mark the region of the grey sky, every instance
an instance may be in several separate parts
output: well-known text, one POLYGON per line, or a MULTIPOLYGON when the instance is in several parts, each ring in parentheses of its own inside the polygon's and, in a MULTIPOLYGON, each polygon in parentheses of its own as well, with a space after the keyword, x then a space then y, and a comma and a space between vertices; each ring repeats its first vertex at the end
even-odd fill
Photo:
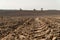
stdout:
POLYGON ((27 9, 35 9, 33 8, 38 9, 42 8, 47 9, 60 9, 60 0, 0 0, 0 9, 20 9, 18 8, 27 9))

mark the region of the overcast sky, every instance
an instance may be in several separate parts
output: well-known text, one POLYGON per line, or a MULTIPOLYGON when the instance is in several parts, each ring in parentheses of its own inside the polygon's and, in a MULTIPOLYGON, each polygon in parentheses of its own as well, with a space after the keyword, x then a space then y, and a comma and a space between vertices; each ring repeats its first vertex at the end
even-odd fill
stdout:
POLYGON ((42 8, 47 9, 55 9, 60 10, 60 0, 0 0, 0 9, 21 9, 19 8, 26 9, 35 9, 33 8, 38 9, 42 8))

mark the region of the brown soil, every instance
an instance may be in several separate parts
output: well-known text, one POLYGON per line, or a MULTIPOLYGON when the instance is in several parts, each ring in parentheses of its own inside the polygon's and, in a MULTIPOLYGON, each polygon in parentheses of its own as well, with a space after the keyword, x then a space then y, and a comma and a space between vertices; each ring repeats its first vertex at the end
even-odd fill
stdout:
POLYGON ((0 40, 60 40, 60 17, 0 17, 0 40))

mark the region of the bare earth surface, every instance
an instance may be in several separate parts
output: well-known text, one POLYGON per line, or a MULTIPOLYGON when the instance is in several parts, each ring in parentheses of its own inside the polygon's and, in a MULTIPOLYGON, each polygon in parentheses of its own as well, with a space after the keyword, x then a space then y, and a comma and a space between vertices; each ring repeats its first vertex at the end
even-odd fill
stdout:
POLYGON ((51 17, 53 16, 49 17, 45 16, 47 17, 0 17, 0 40, 60 40, 60 17, 51 17))

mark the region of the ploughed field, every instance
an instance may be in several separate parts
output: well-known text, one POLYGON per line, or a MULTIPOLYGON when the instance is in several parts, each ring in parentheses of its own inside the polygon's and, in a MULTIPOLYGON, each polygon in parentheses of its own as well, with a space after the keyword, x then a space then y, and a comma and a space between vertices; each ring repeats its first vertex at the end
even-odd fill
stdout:
POLYGON ((52 16, 51 17, 45 16, 47 17, 0 17, 0 40, 60 40, 60 17, 56 17, 52 16))

